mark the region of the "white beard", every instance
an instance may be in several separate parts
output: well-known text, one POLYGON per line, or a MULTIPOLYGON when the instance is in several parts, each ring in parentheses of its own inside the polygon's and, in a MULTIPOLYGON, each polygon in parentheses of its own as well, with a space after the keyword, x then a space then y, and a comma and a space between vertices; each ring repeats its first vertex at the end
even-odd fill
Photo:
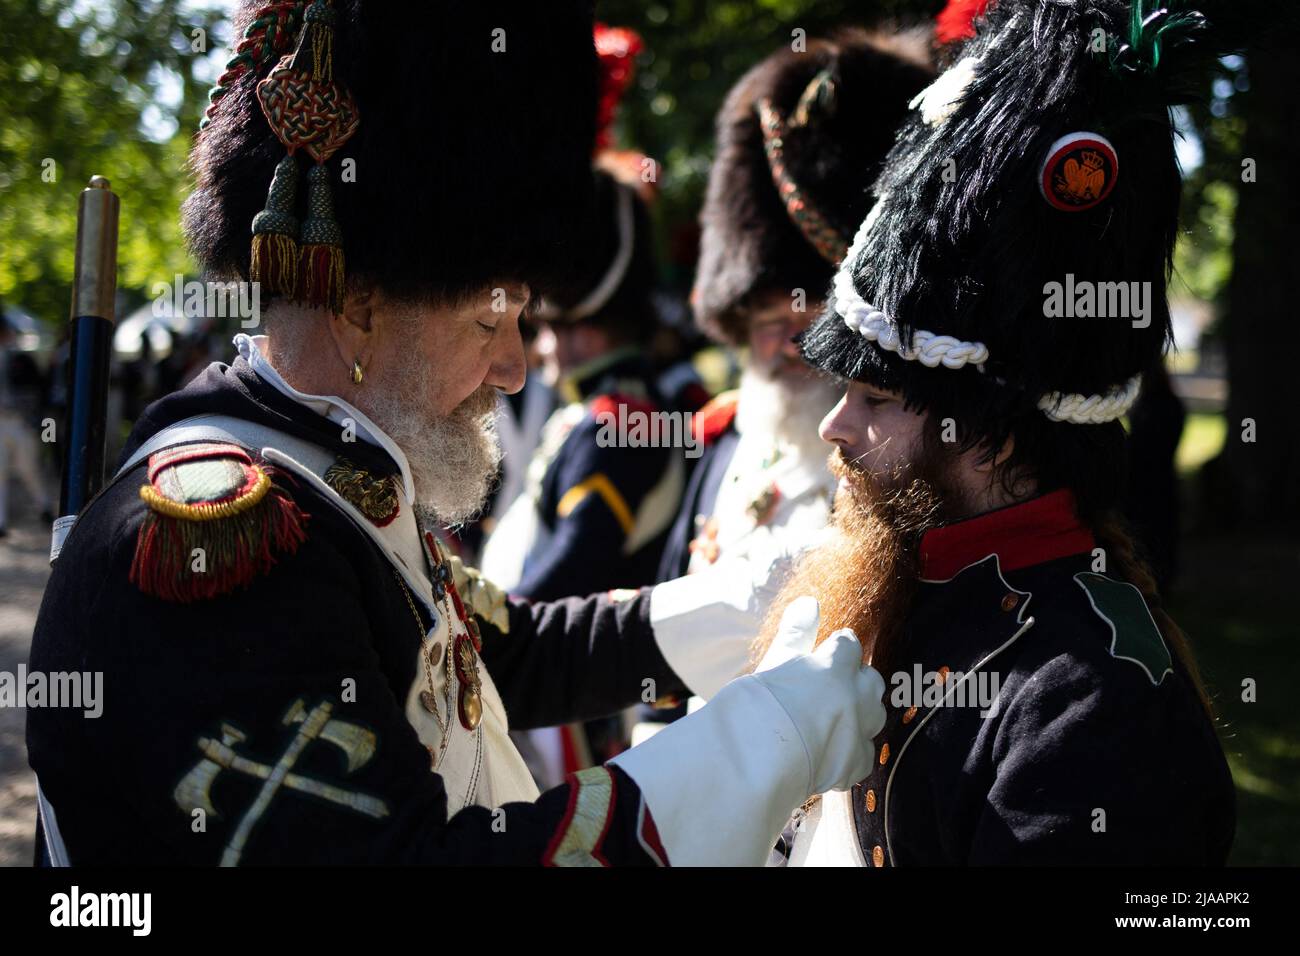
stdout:
POLYGON ((410 364, 391 379, 401 385, 373 404, 368 414, 402 450, 408 459, 416 494, 415 510, 423 523, 450 526, 466 523, 482 510, 502 456, 496 425, 497 389, 483 385, 442 419, 429 415, 424 396, 430 395, 429 380, 433 370, 412 351, 410 364))
POLYGON ((832 449, 819 437, 819 424, 839 400, 841 390, 836 384, 810 371, 806 377, 769 376, 752 367, 747 367, 742 374, 736 422, 737 429, 747 440, 764 441, 793 450, 798 457, 807 460, 822 460, 832 449))

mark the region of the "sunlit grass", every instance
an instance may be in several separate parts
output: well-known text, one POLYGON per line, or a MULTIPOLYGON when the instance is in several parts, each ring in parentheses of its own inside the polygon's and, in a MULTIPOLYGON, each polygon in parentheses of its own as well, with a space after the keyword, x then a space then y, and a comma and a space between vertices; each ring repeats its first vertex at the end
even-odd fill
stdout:
POLYGON ((1184 565, 1181 583, 1168 602, 1172 613, 1188 635, 1215 704, 1220 734, 1237 789, 1237 832, 1230 862, 1239 865, 1300 864, 1300 716, 1293 691, 1300 673, 1294 646, 1299 633, 1288 587, 1296 569, 1295 544, 1279 540, 1191 536, 1183 542, 1184 565))
POLYGON ((1183 475, 1196 471, 1206 462, 1218 455, 1222 449, 1226 438, 1226 421, 1221 414, 1189 413, 1175 459, 1178 472, 1183 475))

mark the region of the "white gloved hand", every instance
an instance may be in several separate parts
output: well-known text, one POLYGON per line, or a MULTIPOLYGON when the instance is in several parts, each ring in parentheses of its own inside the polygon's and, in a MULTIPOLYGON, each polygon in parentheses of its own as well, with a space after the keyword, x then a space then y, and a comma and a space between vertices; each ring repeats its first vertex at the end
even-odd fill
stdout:
POLYGON ((789 603, 783 613, 774 637, 754 672, 759 673, 770 670, 800 655, 812 653, 819 624, 819 608, 817 600, 810 595, 804 595, 789 603))
MULTIPOLYGON (((679 865, 762 865, 789 814, 811 796, 833 789, 845 789, 869 774, 874 757, 873 741, 884 725, 884 681, 874 669, 861 667, 862 647, 848 629, 838 631, 812 654, 798 655, 765 672, 733 679, 702 709, 664 728, 655 736, 611 760, 638 784, 672 863, 679 865)), ((816 610, 797 600, 781 625, 806 637, 816 632, 816 610)))
POLYGON ((815 599, 805 595, 790 603, 784 612, 775 638, 754 676, 773 694, 799 729, 809 756, 812 778, 809 795, 847 789, 870 773, 875 755, 873 739, 883 728, 886 717, 883 699, 886 684, 876 669, 862 665, 863 646, 849 627, 837 630, 811 654, 806 653, 818 631, 819 609, 815 599))

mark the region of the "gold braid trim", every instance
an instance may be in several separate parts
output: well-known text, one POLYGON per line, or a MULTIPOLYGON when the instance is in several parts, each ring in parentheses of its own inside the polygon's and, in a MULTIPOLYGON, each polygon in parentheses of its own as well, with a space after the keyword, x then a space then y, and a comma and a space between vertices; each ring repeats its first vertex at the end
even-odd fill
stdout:
POLYGON ((143 485, 140 490, 140 496, 153 511, 168 517, 191 521, 206 521, 222 519, 243 513, 259 504, 271 488, 271 477, 257 465, 252 465, 258 476, 252 487, 238 498, 223 502, 206 502, 194 504, 177 502, 161 494, 150 484, 143 485))

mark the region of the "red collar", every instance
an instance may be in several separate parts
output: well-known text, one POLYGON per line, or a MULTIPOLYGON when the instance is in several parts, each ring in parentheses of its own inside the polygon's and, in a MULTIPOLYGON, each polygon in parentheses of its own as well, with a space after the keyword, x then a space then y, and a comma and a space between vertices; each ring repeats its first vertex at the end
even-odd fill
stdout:
POLYGON ((965 568, 992 554, 997 554, 1002 572, 1012 571, 1064 557, 1091 551, 1095 546, 1094 535, 1077 518, 1073 493, 1062 489, 1039 497, 950 525, 932 529, 923 535, 920 546, 922 579, 933 581, 947 581, 965 568))

